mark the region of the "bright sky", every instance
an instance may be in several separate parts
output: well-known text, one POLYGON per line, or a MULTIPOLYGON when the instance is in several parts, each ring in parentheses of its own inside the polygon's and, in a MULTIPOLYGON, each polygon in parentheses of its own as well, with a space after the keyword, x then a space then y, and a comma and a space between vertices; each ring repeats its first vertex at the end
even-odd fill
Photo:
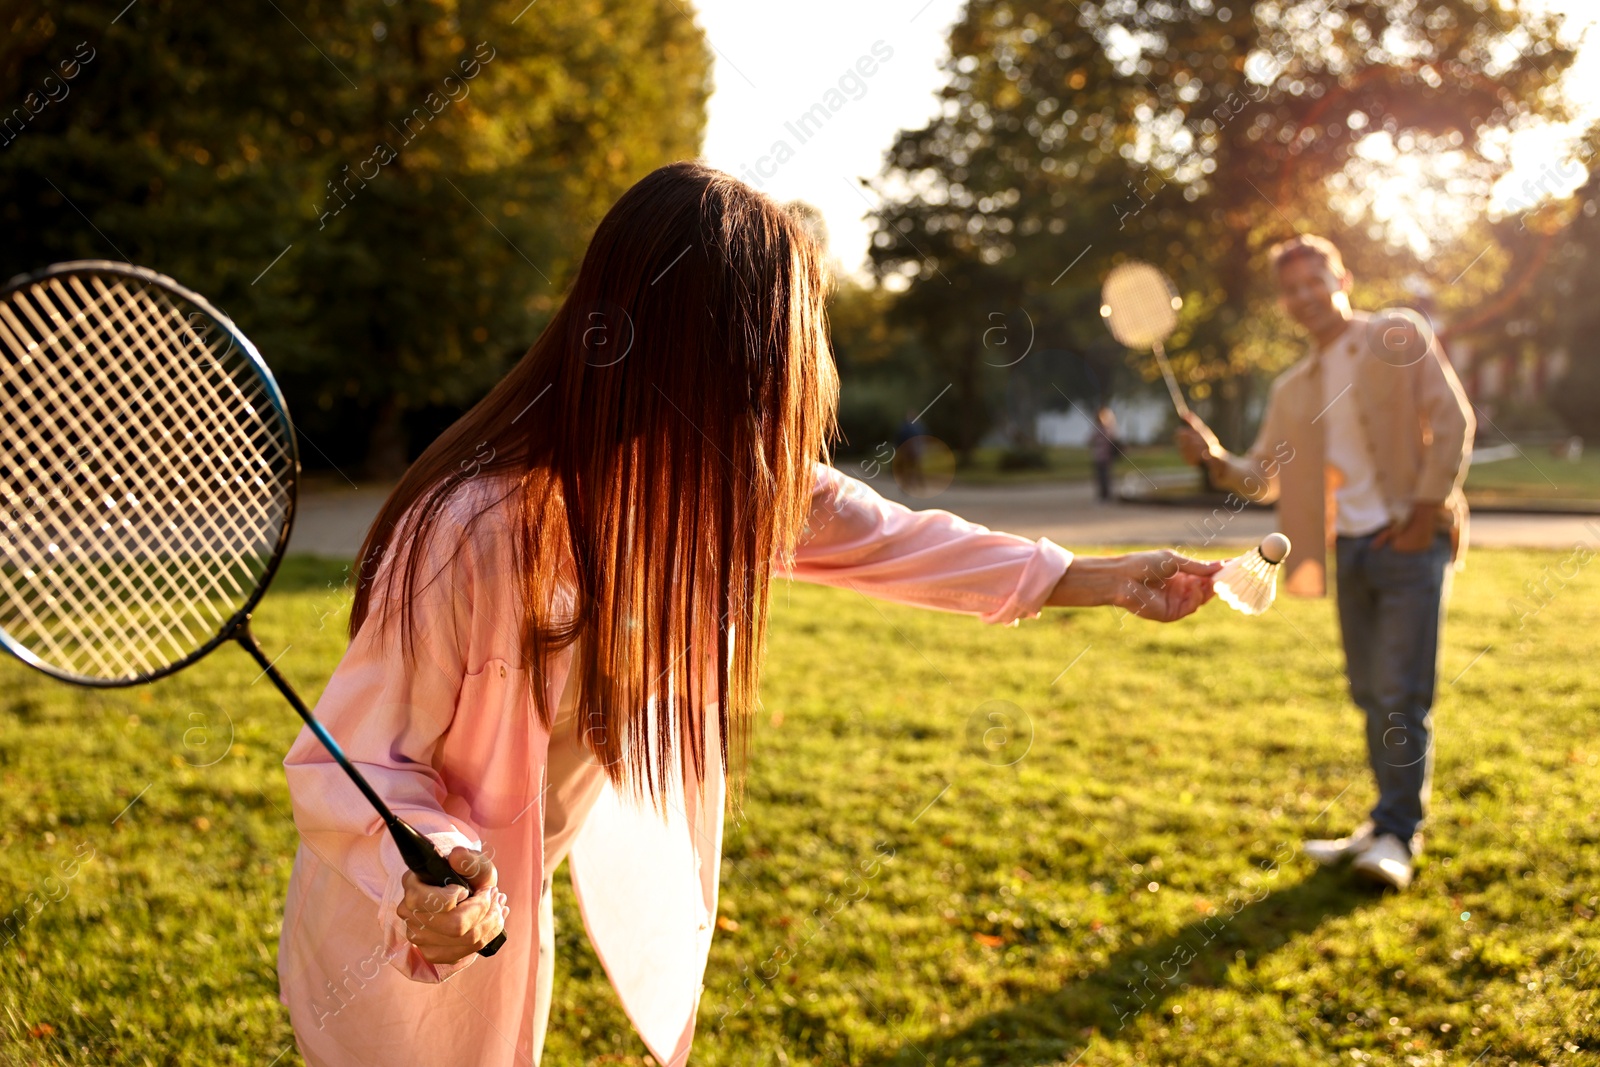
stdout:
POLYGON ((875 179, 898 129, 921 127, 935 112, 948 31, 959 13, 961 0, 814 0, 802 6, 738 0, 698 0, 699 20, 716 52, 715 83, 703 153, 707 161, 781 200, 804 199, 823 211, 829 228, 831 252, 849 272, 865 263, 870 229, 863 215, 878 202, 874 193, 860 185, 860 178, 875 179), (800 118, 819 103, 830 116, 801 127, 800 118), (781 140, 793 154, 780 162, 772 149, 781 140))
MULTIPOLYGON (((947 31, 960 13, 961 0, 812 0, 802 8, 738 0, 698 0, 699 20, 716 52, 715 83, 703 152, 706 160, 782 200, 802 198, 822 209, 828 223, 832 253, 849 272, 864 264, 870 230, 864 214, 878 199, 858 179, 876 179, 897 130, 922 126, 937 109, 947 31), (818 104, 829 116, 802 126, 800 118, 818 104)), ((1498 213, 1524 209, 1516 199, 1525 181, 1544 181, 1553 192, 1566 193, 1582 180, 1578 174, 1556 186, 1548 172, 1562 162, 1562 149, 1600 110, 1600 32, 1590 32, 1568 78, 1582 120, 1569 127, 1521 131, 1505 147, 1514 163, 1513 172, 1497 186, 1490 206, 1498 213)), ((1374 205, 1380 216, 1419 220, 1418 241, 1427 225, 1449 226, 1464 215, 1461 205, 1417 200, 1417 178, 1403 166, 1391 169, 1374 205)), ((1575 34, 1600 22, 1600 7, 1591 0, 1537 0, 1566 15, 1575 34)))

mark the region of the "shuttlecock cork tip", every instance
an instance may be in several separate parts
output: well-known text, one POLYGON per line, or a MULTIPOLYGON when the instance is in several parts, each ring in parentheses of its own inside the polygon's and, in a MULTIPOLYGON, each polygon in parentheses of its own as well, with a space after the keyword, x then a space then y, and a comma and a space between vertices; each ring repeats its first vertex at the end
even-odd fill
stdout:
POLYGON ((1291 547, 1289 539, 1283 533, 1275 532, 1266 537, 1258 548, 1261 555, 1268 563, 1279 564, 1288 556, 1291 547))

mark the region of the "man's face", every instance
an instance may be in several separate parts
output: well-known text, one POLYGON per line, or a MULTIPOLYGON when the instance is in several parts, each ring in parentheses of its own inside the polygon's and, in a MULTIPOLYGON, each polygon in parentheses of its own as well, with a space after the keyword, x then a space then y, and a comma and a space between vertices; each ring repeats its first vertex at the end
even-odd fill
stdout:
POLYGON ((1286 312, 1298 323, 1315 337, 1342 329, 1349 316, 1349 302, 1341 278, 1333 274, 1320 256, 1303 255, 1294 257, 1282 265, 1278 272, 1280 300, 1286 312))

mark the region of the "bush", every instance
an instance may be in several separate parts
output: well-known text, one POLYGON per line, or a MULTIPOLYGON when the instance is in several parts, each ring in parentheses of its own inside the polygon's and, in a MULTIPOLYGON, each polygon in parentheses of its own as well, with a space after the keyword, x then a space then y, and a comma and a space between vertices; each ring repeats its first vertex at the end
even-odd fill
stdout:
POLYGON ((1005 450, 999 455, 998 468, 1002 471, 1021 471, 1046 469, 1050 466, 1047 454, 1042 447, 1013 447, 1005 450))

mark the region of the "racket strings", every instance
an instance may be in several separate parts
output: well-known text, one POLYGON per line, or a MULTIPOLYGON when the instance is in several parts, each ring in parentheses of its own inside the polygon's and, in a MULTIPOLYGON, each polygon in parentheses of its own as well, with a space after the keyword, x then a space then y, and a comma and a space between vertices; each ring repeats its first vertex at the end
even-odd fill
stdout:
POLYGON ((127 679, 147 674, 197 652, 249 599, 269 568, 286 518, 294 462, 286 429, 258 375, 206 313, 188 312, 161 289, 116 275, 70 275, 37 282, 0 302, 0 400, 5 416, 0 435, 5 453, 18 458, 0 480, 9 514, 0 533, 0 625, 42 659, 78 675, 127 679))
MULTIPOLYGON (((115 383, 107 381, 102 372, 99 376, 99 389, 78 393, 79 396, 97 397, 103 401, 107 398, 116 398, 120 411, 112 412, 103 407, 99 415, 102 423, 112 426, 121 425, 108 416, 121 415, 125 417, 136 417, 141 414, 149 415, 150 411, 138 412, 131 410, 129 403, 129 382, 115 383)), ((83 580, 92 575, 99 577, 98 572, 84 572, 79 570, 68 572, 71 577, 76 578, 75 588, 68 591, 79 595, 80 599, 84 599, 89 594, 97 594, 103 598, 106 592, 104 588, 92 588, 83 580)), ((123 337, 127 339, 129 330, 134 328, 125 310, 117 315, 124 332, 123 337)), ((129 439, 124 437, 119 440, 114 437, 113 444, 121 446, 120 450, 124 455, 133 454, 129 439)), ((107 346, 116 342, 113 336, 90 337, 99 346, 107 346)), ((113 509, 121 502, 109 493, 102 498, 107 509, 113 509)), ((134 636, 124 628, 116 635, 125 641, 134 636)), ((131 520, 125 518, 119 521, 123 529, 129 529, 133 526, 131 520)), ((137 484, 141 481, 149 481, 148 477, 134 477, 129 484, 137 484)), ((175 641, 171 627, 163 627, 166 636, 175 641)), ((101 531, 109 531, 111 523, 101 522, 101 531)), ((79 425, 85 420, 85 413, 79 408, 79 425)), ((150 390, 146 389, 135 397, 148 396, 150 390)), ((104 367, 91 364, 92 368, 103 372, 104 367)), ((193 634, 186 634, 185 638, 192 644, 193 634)), ((59 500, 63 495, 59 491, 55 494, 59 500)), ((81 385, 84 379, 79 374, 78 380, 81 385)), ((120 476, 113 476, 114 480, 121 481, 120 476)), ((95 449, 96 452, 103 453, 103 449, 95 449)), ((82 458, 83 452, 79 450, 78 455, 82 458)), ((84 296, 80 288, 79 296, 84 296)), ((81 369, 81 364, 74 368, 81 369)), ((157 452, 158 457, 164 453, 157 452)), ((118 294, 110 293, 113 297, 118 294)))
MULTIPOLYGON (((103 291, 102 295, 112 301, 113 323, 121 332, 103 339, 106 345, 113 346, 120 342, 140 347, 148 358, 154 356, 146 342, 144 327, 148 325, 148 319, 142 316, 136 319, 131 317, 126 305, 116 306, 127 295, 125 288, 119 284, 108 288, 98 279, 93 279, 103 291)), ((165 462, 165 458, 171 454, 161 450, 148 454, 162 460, 165 469, 159 471, 148 469, 136 472, 135 482, 148 485, 169 486, 173 480, 179 485, 197 485, 204 491, 207 485, 192 464, 186 464, 183 473, 179 473, 170 462, 165 462)), ((134 413, 123 397, 122 414, 132 417, 137 414, 159 417, 147 400, 155 386, 136 395, 135 399, 145 401, 142 412, 134 413)), ((230 501, 216 499, 216 494, 205 492, 203 498, 189 503, 203 507, 227 507, 230 501)), ((78 278, 71 278, 71 282, 80 298, 88 297, 78 278)), ((241 598, 248 595, 249 591, 230 579, 234 593, 241 598)), ((156 291, 153 295, 166 305, 165 310, 174 314, 178 313, 165 299, 164 295, 156 291)), ((158 511, 161 504, 180 503, 172 500, 156 500, 151 503, 150 511, 158 511)), ((184 628, 184 638, 192 648, 196 637, 184 628)), ((119 502, 109 495, 104 499, 108 509, 116 507, 119 502)), ((114 393, 120 397, 127 387, 126 383, 119 383, 114 393)), ((183 370, 188 360, 176 360, 173 365, 183 370)), ((123 517, 121 526, 131 529, 131 520, 123 517)), ((102 521, 101 530, 109 531, 111 523, 102 521)), ((225 406, 219 403, 213 410, 225 412, 225 406)), ((171 346, 162 346, 166 349, 162 355, 172 354, 171 346)), ((217 615, 215 623, 225 622, 225 616, 217 615)), ((170 439, 170 430, 163 429, 163 435, 170 439)), ((176 529, 176 524, 169 519, 169 529, 176 529)), ((153 337, 159 341, 164 336, 156 332, 153 337)), ((201 384, 210 384, 207 379, 201 378, 201 384)), ((218 400, 213 389, 211 400, 218 400)), ((215 608, 208 602, 202 601, 205 606, 215 608)), ((185 458, 185 453, 179 452, 178 457, 185 458)), ((226 570, 222 576, 229 579, 226 570)), ((206 628, 214 631, 215 625, 206 628)), ((165 635, 170 638, 171 630, 165 635)))
MULTIPOLYGON (((98 424, 115 433, 116 426, 132 424, 119 422, 117 416, 130 420, 138 414, 128 409, 125 383, 108 381, 102 364, 77 362, 64 364, 74 381, 67 383, 65 374, 45 375, 58 398, 78 397, 95 403, 99 411, 87 411, 81 406, 62 404, 68 410, 58 413, 47 412, 40 425, 60 427, 66 437, 79 437, 66 428, 98 424), (96 380, 90 385, 85 372, 94 372, 96 380), (114 400, 120 410, 113 411, 106 405, 114 400)), ((45 575, 54 581, 42 591, 44 600, 60 606, 64 598, 84 604, 94 596, 104 605, 115 607, 121 599, 116 588, 107 589, 101 572, 68 567, 48 570, 45 575)), ((51 537, 52 554, 60 554, 54 539, 68 540, 63 531, 63 513, 75 504, 59 486, 73 483, 82 492, 82 462, 75 472, 65 468, 66 456, 75 456, 81 461, 88 450, 103 455, 105 450, 89 446, 82 448, 53 448, 36 436, 33 442, 54 460, 56 486, 50 496, 61 504, 61 509, 46 514, 42 534, 51 537)), ((82 620, 90 631, 105 631, 122 644, 131 643, 140 635, 116 624, 116 615, 86 610, 82 620)), ((85 352, 91 343, 96 351, 115 341, 107 332, 97 335, 92 331, 76 335, 72 347, 85 352)), ((40 313, 44 311, 57 326, 63 325, 59 310, 49 303, 25 304, 20 305, 36 326, 40 325, 40 313)), ((72 317, 50 339, 58 342, 75 334, 71 327, 87 328, 97 321, 81 313, 72 317)), ((98 651, 93 642, 85 642, 84 626, 74 626, 71 618, 62 620, 91 654, 98 651)), ((102 497, 108 510, 118 502, 108 493, 102 497)), ((103 669, 107 664, 103 656, 95 657, 103 669)), ((59 369, 63 365, 42 364, 46 369, 59 369)), ((114 436, 112 444, 124 444, 114 436)), ((94 486, 95 492, 107 487, 94 486)), ((126 447, 114 451, 129 452, 126 447)), ((70 446, 71 439, 61 442, 70 446)))
POLYGON ((1173 303, 1176 293, 1167 279, 1156 269, 1145 264, 1125 264, 1113 270, 1104 283, 1103 298, 1109 328, 1118 341, 1130 347, 1143 348, 1165 339, 1176 326, 1177 318, 1173 303))

